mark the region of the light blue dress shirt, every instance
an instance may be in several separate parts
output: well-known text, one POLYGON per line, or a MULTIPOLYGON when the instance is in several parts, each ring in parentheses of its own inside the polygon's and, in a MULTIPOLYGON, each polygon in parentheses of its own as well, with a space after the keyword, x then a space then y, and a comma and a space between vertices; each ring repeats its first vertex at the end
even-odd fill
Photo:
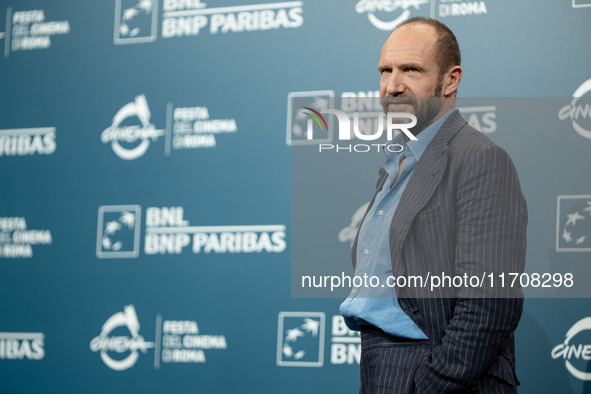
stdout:
POLYGON ((364 220, 359 233, 357 248, 355 275, 362 277, 366 275, 380 277, 379 287, 362 286, 353 288, 349 296, 340 306, 340 312, 343 316, 348 327, 353 330, 360 330, 362 324, 368 323, 391 335, 413 339, 428 339, 425 335, 406 313, 401 309, 394 289, 387 286, 381 287, 392 274, 389 230, 396 209, 412 173, 417 163, 427 146, 453 110, 448 112, 421 132, 414 141, 405 142, 401 133, 386 145, 399 144, 405 148, 401 151, 392 153, 385 149, 386 160, 384 168, 389 174, 364 220), (395 184, 391 187, 399 172, 401 160, 406 157, 402 172, 395 184))

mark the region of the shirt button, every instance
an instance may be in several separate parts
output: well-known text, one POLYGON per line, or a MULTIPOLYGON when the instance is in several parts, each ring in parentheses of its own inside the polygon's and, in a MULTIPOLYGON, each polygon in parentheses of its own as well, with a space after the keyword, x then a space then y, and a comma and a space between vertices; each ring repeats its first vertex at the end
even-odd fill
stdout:
POLYGON ((369 249, 365 249, 364 252, 365 255, 369 255, 370 252, 369 249))
POLYGON ((355 295, 356 294, 358 290, 356 289, 352 289, 351 294, 355 295))
POLYGON ((378 215, 382 216, 384 212, 382 211, 384 210, 379 210, 378 213, 378 215))

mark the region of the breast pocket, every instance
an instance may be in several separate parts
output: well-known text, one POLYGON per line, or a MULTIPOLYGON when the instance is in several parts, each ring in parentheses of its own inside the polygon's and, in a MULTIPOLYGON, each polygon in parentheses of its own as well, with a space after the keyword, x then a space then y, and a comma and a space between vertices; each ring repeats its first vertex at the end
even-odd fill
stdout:
POLYGON ((436 206, 438 207, 430 208, 420 212, 417 216, 417 222, 424 225, 441 221, 449 216, 449 212, 445 206, 436 206))
MULTIPOLYGON (((420 272, 424 276, 428 272, 438 275, 443 272, 449 273, 453 271, 455 237, 453 229, 452 216, 446 206, 438 206, 422 211, 417 215, 412 227, 411 236, 407 239, 406 254, 413 263, 408 265, 414 266, 413 272, 420 272)), ((438 289, 432 296, 436 294, 443 296, 447 295, 443 289, 438 289)))

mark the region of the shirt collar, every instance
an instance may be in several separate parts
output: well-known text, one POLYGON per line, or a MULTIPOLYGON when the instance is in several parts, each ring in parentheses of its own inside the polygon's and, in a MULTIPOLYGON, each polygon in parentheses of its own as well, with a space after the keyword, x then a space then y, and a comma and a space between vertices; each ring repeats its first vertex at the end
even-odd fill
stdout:
POLYGON ((428 145, 452 112, 455 109, 452 109, 438 119, 426 128, 417 136, 417 140, 411 140, 406 143, 408 147, 418 161, 428 145))
MULTIPOLYGON (((400 144, 407 147, 415 158, 418 161, 428 145, 444 123, 454 110, 454 108, 442 116, 426 128, 417 136, 417 140, 410 140, 407 142, 404 141, 402 133, 387 143, 386 146, 394 143, 400 144)), ((383 150, 388 158, 392 155, 387 149, 383 150)))

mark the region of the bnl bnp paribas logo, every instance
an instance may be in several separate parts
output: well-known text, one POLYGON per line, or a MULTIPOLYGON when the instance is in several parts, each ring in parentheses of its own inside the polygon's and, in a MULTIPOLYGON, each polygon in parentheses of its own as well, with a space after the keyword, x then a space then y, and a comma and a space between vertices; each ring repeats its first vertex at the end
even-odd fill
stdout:
POLYGON ((35 128, 4 129, 0 130, 0 157, 26 156, 39 155, 50 155, 54 153, 57 147, 56 140, 56 127, 37 127, 35 128))
POLYGON ((143 233, 143 250, 146 255, 178 255, 189 249, 194 254, 259 253, 282 253, 286 248, 286 225, 227 225, 191 226, 188 220, 184 218, 185 211, 183 206, 167 207, 148 207, 145 211, 145 230, 141 229, 142 208, 138 205, 110 205, 99 207, 98 216, 96 254, 98 258, 134 258, 140 256, 140 239, 143 233))
MULTIPOLYGON (((392 141, 392 138, 402 132, 410 140, 418 140, 411 130, 417 123, 416 115, 408 113, 399 113, 389 112, 384 116, 380 113, 364 113, 356 112, 349 114, 339 110, 324 108, 319 111, 309 107, 301 107, 296 115, 296 121, 307 120, 305 133, 297 122, 293 123, 290 135, 305 136, 304 141, 318 143, 319 152, 327 151, 342 152, 355 152, 362 153, 369 152, 374 148, 379 151, 380 149, 392 152, 400 152, 404 148, 399 144, 379 144, 371 143, 340 145, 342 144, 332 144, 332 133, 323 114, 331 114, 336 116, 339 127, 338 140, 343 141, 354 139, 366 141, 376 141, 382 138, 385 130, 386 141, 392 141), (368 131, 367 115, 376 116, 377 129, 368 131), (314 129, 317 124, 321 131, 326 130, 325 137, 315 138, 314 129)), ((483 133, 493 133, 496 129, 496 107, 491 105, 486 107, 469 107, 459 108, 463 115, 469 116, 468 123, 483 133), (481 115, 485 123, 480 123, 478 115, 481 115)), ((323 108, 325 103, 321 100, 316 99, 317 105, 323 108)), ((288 140, 290 144, 297 145, 299 141, 288 140)))
POLYGON ((202 148, 215 148, 218 143, 219 136, 223 134, 234 134, 238 131, 236 120, 232 118, 211 118, 209 108, 205 106, 176 106, 169 102, 166 106, 166 128, 157 128, 152 121, 152 114, 145 95, 135 96, 135 101, 126 104, 118 110, 113 118, 110 126, 101 133, 101 142, 110 146, 117 157, 126 160, 134 160, 144 156, 153 144, 164 144, 164 156, 170 156, 172 151, 201 149, 202 148))
POLYGON ((278 319, 277 353, 276 360, 277 366, 292 367, 320 367, 324 366, 325 344, 328 337, 330 341, 330 364, 339 365, 359 364, 361 351, 359 332, 349 330, 341 315, 332 315, 330 333, 326 333, 326 318, 324 312, 279 312, 278 319))
POLYGON ((403 146, 399 144, 385 144, 399 134, 403 133, 411 140, 417 140, 411 130, 417 123, 416 115, 408 113, 397 113, 391 112, 384 114, 379 96, 370 91, 366 94, 346 92, 340 98, 334 98, 334 91, 312 91, 310 92, 292 92, 288 95, 287 134, 287 144, 292 146, 303 145, 318 145, 318 152, 337 152, 362 153, 386 150, 390 152, 402 152, 403 146), (335 136, 340 143, 332 143, 335 136))
POLYGON ((208 7, 206 3, 199 0, 162 0, 160 5, 158 0, 116 0, 114 30, 114 45, 152 42, 158 38, 159 13, 161 9, 161 38, 190 37, 206 34, 231 33, 239 33, 257 31, 270 31, 278 29, 298 28, 303 25, 303 1, 294 1, 259 4, 237 5, 222 7, 208 7))
POLYGON ((587 139, 591 139, 591 79, 588 79, 577 88, 573 94, 573 97, 570 103, 559 110, 558 116, 561 121, 569 120, 573 129, 582 137, 587 139))
POLYGON ((0 332, 0 360, 42 360, 45 356, 45 334, 40 332, 0 332))
POLYGON ((557 197, 557 217, 556 252, 591 252, 591 195, 563 195, 557 197))
POLYGON ((478 15, 487 14, 488 12, 485 1, 459 0, 359 0, 355 7, 356 14, 366 14, 369 21, 374 27, 380 30, 391 32, 396 26, 408 19, 420 16, 424 17, 439 18, 478 15))
POLYGON ((591 0, 572 0, 572 7, 574 8, 578 8, 591 7, 591 0))
MULTIPOLYGON (((318 145, 320 150, 331 150, 337 152, 368 152, 372 150, 381 149, 374 142, 381 138, 385 130, 385 137, 390 139, 403 131, 409 139, 416 139, 409 130, 414 124, 413 118, 406 114, 401 117, 402 123, 397 125, 393 120, 397 117, 392 113, 385 117, 379 95, 379 91, 342 92, 339 97, 335 97, 335 92, 330 90, 292 92, 288 93, 287 111, 286 144, 292 146, 318 145), (335 119, 337 120, 338 140, 343 141, 354 139, 373 142, 361 144, 340 146, 333 144, 335 136, 335 119)), ((485 134, 490 134, 497 131, 497 107, 493 105, 463 106, 457 108, 472 127, 485 134)), ((399 149, 399 146, 391 146, 387 149, 399 149)))

